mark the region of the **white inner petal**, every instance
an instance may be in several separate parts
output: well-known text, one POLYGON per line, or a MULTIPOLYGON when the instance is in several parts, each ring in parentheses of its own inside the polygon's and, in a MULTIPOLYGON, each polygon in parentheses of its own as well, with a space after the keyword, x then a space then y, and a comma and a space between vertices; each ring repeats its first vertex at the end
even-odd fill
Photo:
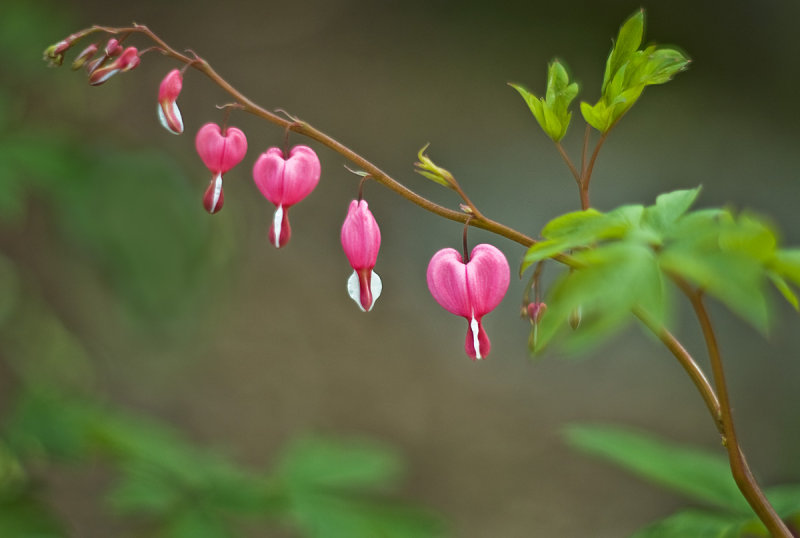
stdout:
POLYGON ((371 276, 371 282, 372 304, 370 307, 370 311, 381 294, 382 290, 382 280, 376 272, 372 271, 371 276))
POLYGON ((479 326, 477 321, 473 315, 470 322, 470 328, 473 338, 473 344, 475 351, 477 360, 482 358, 480 350, 479 333, 479 326))
POLYGON ((172 102, 172 111, 175 118, 179 127, 180 131, 173 133, 176 134, 181 134, 183 130, 183 122, 181 113, 178 106, 177 107, 177 102, 172 102))
POLYGON ((166 119, 165 115, 164 115, 162 107, 160 103, 159 104, 158 102, 157 107, 158 118, 162 126, 167 130, 171 132, 174 132, 169 126, 166 119))
POLYGON ((212 201, 211 208, 216 209, 218 204, 223 185, 222 178, 221 174, 217 174, 214 178, 214 188, 212 201))
POLYGON ((348 279, 347 284, 347 290, 348 294, 351 298, 358 306, 363 312, 367 312, 366 311, 361 304, 360 299, 360 287, 358 273, 354 270, 348 279))
POLYGON ((281 205, 279 205, 276 210, 274 214, 273 222, 274 240, 274 244, 276 247, 280 247, 280 238, 281 228, 283 213, 283 209, 281 205))

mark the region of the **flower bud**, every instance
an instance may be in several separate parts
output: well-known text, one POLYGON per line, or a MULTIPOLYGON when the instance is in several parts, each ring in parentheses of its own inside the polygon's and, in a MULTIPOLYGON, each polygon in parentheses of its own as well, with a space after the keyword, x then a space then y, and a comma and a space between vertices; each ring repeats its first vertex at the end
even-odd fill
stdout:
MULTIPOLYGON (((87 65, 87 69, 90 69, 89 84, 95 86, 103 84, 110 78, 119 72, 130 71, 140 64, 140 59, 136 47, 127 47, 121 54, 108 64, 99 67, 94 61, 87 65)), ((108 59, 104 56, 99 59, 101 62, 108 59)))
POLYGON ((107 57, 111 58, 115 57, 119 55, 124 51, 118 40, 112 37, 107 43, 104 49, 104 52, 107 57))
POLYGON ((527 309, 527 313, 528 317, 533 324, 538 324, 541 319, 547 308, 546 303, 540 302, 533 302, 528 304, 527 309))
POLYGON ((582 318, 582 309, 580 306, 576 306, 570 313, 568 320, 570 325, 573 330, 576 330, 579 326, 581 322, 582 318))
POLYGON ((184 128, 181 114, 176 102, 182 88, 182 73, 177 69, 172 69, 165 77, 162 81, 159 88, 158 103, 157 110, 159 119, 163 127, 173 134, 181 134, 184 128))
POLYGON ((98 45, 94 43, 88 46, 82 51, 78 55, 74 60, 71 66, 72 70, 77 70, 81 68, 87 61, 91 60, 98 50, 98 45))
POLYGON ((380 229, 366 202, 354 200, 350 204, 347 215, 341 230, 341 244, 351 266, 354 270, 347 283, 348 293, 363 312, 371 311, 382 290, 382 283, 380 277, 373 270, 376 263, 381 241, 380 229))

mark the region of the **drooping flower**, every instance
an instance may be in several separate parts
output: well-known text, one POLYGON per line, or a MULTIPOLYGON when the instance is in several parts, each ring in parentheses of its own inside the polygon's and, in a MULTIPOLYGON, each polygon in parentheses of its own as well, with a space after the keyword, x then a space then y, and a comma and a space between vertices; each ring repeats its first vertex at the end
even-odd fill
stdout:
POLYGON ((224 202, 224 195, 222 185, 222 176, 240 162, 245 156, 247 149, 247 141, 243 132, 236 127, 229 127, 223 132, 219 125, 212 123, 207 123, 201 127, 197 134, 195 142, 197 151, 205 165, 212 173, 213 177, 203 197, 203 205, 208 212, 213 214, 220 210, 224 202))
POLYGON ((432 257, 427 270, 427 281, 429 289, 435 300, 449 312, 464 317, 468 322, 468 330, 465 342, 466 353, 475 360, 486 357, 490 351, 490 341, 482 326, 482 317, 496 307, 502 300, 508 288, 510 280, 510 270, 506 258, 500 250, 490 244, 479 244, 473 249, 468 262, 464 263, 461 254, 453 248, 446 248, 439 251, 432 257))
POLYGON ((179 69, 172 69, 165 77, 162 81, 159 88, 158 103, 157 110, 159 119, 163 127, 173 134, 181 134, 184 128, 181 114, 176 102, 182 88, 182 75, 179 69))
MULTIPOLYGON (((89 84, 95 86, 100 85, 119 72, 130 71, 140 64, 140 59, 137 47, 128 47, 113 60, 107 64, 98 67, 93 61, 86 65, 91 71, 89 78, 89 84)), ((104 56, 97 59, 102 61, 108 57, 104 56)))
POLYGON ((291 149, 288 159, 280 148, 273 147, 262 153, 254 165, 253 172, 254 181, 263 195, 277 207, 269 231, 269 239, 272 244, 279 248, 285 245, 291 237, 291 230, 288 218, 288 209, 311 193, 319 181, 321 170, 320 162, 315 152, 309 146, 299 145, 291 149))
POLYGON ((366 201, 352 200, 341 231, 341 241, 343 249, 354 271, 348 280, 347 287, 348 293, 362 311, 366 312, 372 309, 382 290, 382 281, 378 275, 373 269, 376 263, 381 241, 380 229, 366 201))

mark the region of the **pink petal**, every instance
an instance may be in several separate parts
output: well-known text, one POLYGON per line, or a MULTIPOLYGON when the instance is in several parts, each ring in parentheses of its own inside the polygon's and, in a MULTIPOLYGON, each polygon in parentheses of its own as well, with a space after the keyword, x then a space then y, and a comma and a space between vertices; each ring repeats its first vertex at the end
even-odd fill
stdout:
POLYGON ((356 270, 371 269, 375 266, 381 243, 381 236, 379 227, 373 215, 369 209, 367 202, 363 200, 359 201, 353 200, 350 204, 347 215, 341 230, 341 240, 342 246, 352 268, 356 270))
POLYGON ((427 281, 429 289, 435 300, 444 308, 451 313, 469 318, 472 314, 472 308, 469 301, 469 294, 467 290, 467 277, 466 268, 461 256, 455 249, 447 248, 438 251, 432 258, 427 269, 427 281))
POLYGON ((474 315, 479 318, 491 311, 501 302, 508 288, 510 281, 510 269, 505 256, 500 250, 490 244, 479 244, 472 251, 470 261, 466 265, 467 286, 470 294, 470 302, 474 311, 474 315))
POLYGON ((296 204, 310 194, 318 183, 321 172, 321 165, 315 152, 309 146, 299 145, 293 148, 287 161, 283 173, 283 205, 287 207, 296 204))
POLYGON ((255 164, 253 170, 253 175, 254 181, 264 197, 277 206, 282 205, 284 196, 283 170, 286 162, 283 157, 283 153, 281 149, 276 147, 272 147, 260 155, 255 164))
POLYGON ((246 153, 247 145, 246 138, 242 131, 234 127, 228 127, 224 137, 218 124, 208 123, 200 128, 195 140, 197 151, 207 168, 214 173, 224 173, 228 171, 241 161, 246 153))
POLYGON ((177 99, 182 89, 182 75, 179 69, 173 69, 166 75, 160 84, 158 98, 158 102, 169 101, 173 101, 177 99))

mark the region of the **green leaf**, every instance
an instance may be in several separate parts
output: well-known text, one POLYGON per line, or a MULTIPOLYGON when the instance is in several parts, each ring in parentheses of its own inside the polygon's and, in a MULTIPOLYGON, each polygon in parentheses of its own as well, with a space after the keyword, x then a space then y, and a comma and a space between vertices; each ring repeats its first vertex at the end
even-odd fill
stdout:
POLYGON ((644 29, 644 10, 638 10, 626 20, 620 28, 619 32, 608 58, 601 93, 606 94, 606 88, 609 82, 616 74, 630 59, 637 50, 642 42, 644 29))
POLYGON ((775 510, 781 518, 788 518, 796 515, 800 513, 800 484, 783 485, 771 487, 765 490, 765 494, 775 510))
POLYGON ((659 257, 660 264, 663 270, 679 275, 693 282, 723 302, 737 314, 763 332, 767 331, 770 321, 768 304, 764 291, 764 268, 759 262, 737 253, 729 253, 697 248, 686 248, 680 244, 666 247, 659 257))
POLYGON ((693 189, 675 191, 659 195, 654 206, 646 207, 643 217, 644 224, 651 227, 659 234, 664 235, 668 233, 674 223, 686 213, 696 199, 700 192, 701 186, 693 189))
POLYGON ((523 98, 541 127, 550 138, 557 142, 561 140, 566 133, 571 119, 571 114, 568 109, 570 104, 578 92, 578 84, 570 83, 568 73, 562 64, 556 60, 549 64, 545 97, 539 98, 522 86, 514 83, 508 84, 518 91, 523 98))
POLYGON ((705 451, 669 442, 654 436, 614 426, 602 425, 569 425, 565 431, 567 441, 573 447, 616 464, 647 480, 679 493, 693 500, 711 504, 749 517, 751 510, 738 489, 730 473, 729 465, 723 456, 705 451))
POLYGON ((770 265, 775 272, 791 280, 796 284, 800 285, 800 249, 781 249, 776 252, 774 258, 771 262, 770 265))
POLYGON ((235 536, 224 520, 218 515, 199 509, 187 509, 178 513, 171 519, 163 532, 160 536, 162 538, 232 538, 235 536))
POLYGON ((338 442, 328 439, 313 437, 308 437, 293 442, 286 450, 277 470, 280 477, 294 487, 310 488, 331 487, 349 488, 383 486, 394 482, 403 468, 397 455, 385 447, 369 442, 338 442))
POLYGON ((323 493, 305 492, 293 497, 293 516, 298 525, 304 530, 306 535, 317 538, 431 538, 443 536, 442 523, 424 511, 398 504, 356 497, 335 496, 323 493))
POLYGON ((610 111, 602 100, 595 105, 591 105, 586 102, 581 102, 580 107, 582 115, 587 123, 596 129, 601 132, 605 132, 611 127, 610 111))
POLYGON ((0 536, 6 537, 33 538, 65 538, 69 535, 52 513, 47 510, 43 503, 28 493, 0 500, 0 536))
POLYGON ((725 515, 697 510, 686 510, 677 513, 665 519, 650 525, 634 534, 631 538, 739 538, 743 529, 750 521, 740 516, 725 515))
POLYGON ((569 272, 555 283, 547 297, 548 310, 540 323, 537 346, 539 350, 543 349, 556 333, 564 326, 564 322, 573 310, 580 307, 582 311, 581 326, 566 339, 565 345, 568 350, 577 351, 610 336, 625 324, 631 320, 630 309, 637 305, 646 309, 656 320, 663 320, 665 313, 665 296, 663 280, 657 266, 655 256, 651 249, 638 243, 625 241, 608 243, 600 247, 574 253, 573 258, 582 266, 569 272))
POLYGON ((800 303, 797 296, 785 279, 773 271, 769 271, 767 274, 770 279, 781 294, 796 310, 800 310, 800 303))

